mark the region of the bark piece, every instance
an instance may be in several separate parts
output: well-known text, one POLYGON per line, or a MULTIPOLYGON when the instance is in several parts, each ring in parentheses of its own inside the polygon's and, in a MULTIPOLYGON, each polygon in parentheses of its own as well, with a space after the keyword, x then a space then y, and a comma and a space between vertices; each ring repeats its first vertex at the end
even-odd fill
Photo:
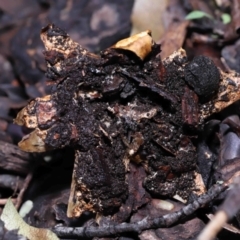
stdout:
POLYGON ((167 29, 167 30, 163 36, 161 38, 159 42, 160 42, 162 50, 161 55, 162 59, 164 59, 168 57, 168 56, 172 54, 176 51, 183 47, 183 43, 184 43, 187 31, 187 29, 189 22, 187 21, 173 21, 167 29))
POLYGON ((30 155, 27 153, 22 151, 16 146, 10 143, 5 143, 7 142, 0 141, 0 168, 14 172, 22 174, 24 174, 28 173, 29 169, 30 165, 31 167, 30 155))
POLYGON ((181 240, 192 239, 196 238, 204 226, 204 223, 200 220, 196 218, 191 220, 184 222, 184 224, 179 224, 175 226, 168 228, 163 229, 165 228, 155 230, 151 230, 143 231, 138 237, 142 240, 149 240, 147 239, 158 240, 162 239, 181 240))
POLYGON ((110 213, 117 207, 120 207, 127 194, 127 186, 125 182, 125 168, 123 164, 119 164, 122 158, 116 158, 112 152, 107 152, 107 147, 102 146, 95 149, 92 149, 87 152, 83 152, 77 151, 76 154, 75 165, 73 175, 73 182, 71 190, 73 193, 73 198, 70 202, 68 209, 68 217, 76 217, 81 215, 83 211, 88 211, 110 213))
POLYGON ((127 173, 126 180, 129 187, 129 192, 128 197, 117 213, 112 217, 112 220, 119 223, 127 221, 127 220, 130 216, 132 212, 136 212, 143 206, 149 202, 151 198, 149 194, 142 185, 143 180, 146 176, 146 172, 145 172, 143 167, 141 166, 137 166, 136 164, 130 163, 129 166, 129 172, 127 173))

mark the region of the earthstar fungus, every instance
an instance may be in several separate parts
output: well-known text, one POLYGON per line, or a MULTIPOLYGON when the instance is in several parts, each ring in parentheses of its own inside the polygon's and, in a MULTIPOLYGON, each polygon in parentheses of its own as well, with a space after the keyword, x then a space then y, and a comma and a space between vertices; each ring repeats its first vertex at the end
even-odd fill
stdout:
POLYGON ((46 49, 44 54, 47 65, 47 76, 49 84, 55 85, 51 95, 34 99, 23 109, 19 113, 15 120, 17 124, 33 129, 31 133, 23 138, 19 145, 22 150, 30 152, 42 152, 67 146, 75 148, 75 163, 73 173, 71 191, 68 209, 68 217, 78 217, 85 211, 91 211, 109 215, 124 202, 128 194, 128 183, 125 179, 129 161, 143 165, 147 174, 143 184, 147 190, 155 195, 180 198, 186 201, 191 193, 200 194, 204 192, 205 188, 196 167, 196 147, 192 141, 197 135, 197 131, 201 129, 205 119, 213 113, 218 112, 239 99, 240 79, 232 74, 221 73, 209 58, 201 56, 197 57, 189 64, 184 50, 181 49, 162 61, 160 57, 160 46, 154 43, 149 30, 118 42, 113 46, 103 51, 98 55, 92 54, 71 39, 66 32, 53 25, 49 25, 42 30, 41 37, 46 49), (197 75, 205 70, 204 82, 197 75))

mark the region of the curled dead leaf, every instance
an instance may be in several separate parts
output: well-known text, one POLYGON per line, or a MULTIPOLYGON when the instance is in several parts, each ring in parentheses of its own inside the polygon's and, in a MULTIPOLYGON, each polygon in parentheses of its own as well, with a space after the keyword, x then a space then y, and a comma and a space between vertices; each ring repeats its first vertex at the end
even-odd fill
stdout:
POLYGON ((153 41, 151 36, 151 32, 150 30, 146 30, 146 31, 140 33, 132 36, 128 38, 121 40, 115 44, 112 48, 128 50, 134 53, 142 60, 144 60, 146 56, 150 53, 152 49, 153 41))

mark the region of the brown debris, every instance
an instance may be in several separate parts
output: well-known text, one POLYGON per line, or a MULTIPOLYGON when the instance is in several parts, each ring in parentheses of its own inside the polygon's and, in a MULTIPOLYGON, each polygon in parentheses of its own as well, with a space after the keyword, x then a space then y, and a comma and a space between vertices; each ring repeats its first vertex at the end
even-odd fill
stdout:
MULTIPOLYGON (((139 236, 140 240, 155 239, 163 239, 163 238, 176 240, 179 239, 194 239, 198 234, 204 226, 203 222, 197 218, 194 218, 184 222, 168 228, 161 228, 143 231, 139 236)), ((160 217, 173 212, 179 211, 184 205, 181 203, 174 202, 169 200, 167 201, 159 199, 152 199, 146 206, 141 209, 136 213, 134 213, 132 217, 130 222, 132 223, 143 220, 144 216, 150 216, 154 218, 160 217)))
POLYGON ((132 212, 137 212, 141 207, 145 205, 149 202, 151 198, 149 194, 142 185, 142 183, 145 177, 146 177, 146 173, 143 167, 144 166, 134 164, 130 162, 129 165, 129 170, 127 173, 126 180, 129 187, 129 191, 128 196, 126 200, 122 205, 117 213, 113 215, 112 219, 116 222, 120 223, 123 222, 127 221, 127 219, 131 216, 132 212))
POLYGON ((148 240, 150 239, 155 240, 164 239, 179 240, 194 239, 204 226, 203 222, 202 221, 196 218, 191 220, 190 220, 183 223, 184 224, 179 224, 175 226, 168 228, 160 228, 156 230, 147 230, 142 232, 139 236, 140 240, 148 240))
POLYGON ((184 124, 185 124, 191 127, 196 128, 199 122, 199 119, 198 98, 197 94, 186 86, 185 89, 184 95, 182 101, 182 108, 183 118, 184 124))
POLYGON ((160 40, 159 43, 161 44, 161 48, 162 50, 161 55, 162 59, 164 59, 171 55, 174 51, 178 51, 179 49, 183 47, 183 43, 184 43, 187 31, 187 29, 189 22, 187 21, 182 21, 176 22, 172 22, 163 36, 160 40))

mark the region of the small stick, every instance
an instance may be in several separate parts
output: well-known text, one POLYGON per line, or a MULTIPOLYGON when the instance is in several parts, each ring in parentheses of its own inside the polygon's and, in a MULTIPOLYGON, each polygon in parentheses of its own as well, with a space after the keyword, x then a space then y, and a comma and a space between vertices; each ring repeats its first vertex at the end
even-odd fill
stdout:
POLYGON ((240 207, 240 194, 239 196, 240 188, 240 179, 239 172, 237 172, 228 182, 228 184, 232 182, 232 186, 231 186, 226 198, 221 206, 219 210, 213 218, 206 226, 200 234, 197 239, 198 240, 211 240, 215 238, 215 237, 227 222, 229 220, 234 217, 237 212, 239 211, 240 207))
POLYGON ((197 240, 207 240, 214 239, 214 238, 217 234, 222 228, 223 225, 227 222, 228 218, 225 212, 223 211, 219 211, 209 223, 204 229, 198 237, 197 240))
POLYGON ((154 229, 162 227, 168 227, 172 225, 182 219, 193 214, 196 210, 205 205, 211 201, 222 192, 226 190, 228 186, 225 184, 216 184, 211 187, 207 193, 202 195, 197 199, 191 203, 184 207, 178 211, 171 213, 165 215, 157 218, 152 219, 148 217, 145 218, 140 221, 133 223, 122 223, 117 225, 113 225, 101 227, 65 227, 59 226, 52 229, 52 231, 56 233, 59 237, 66 238, 93 237, 103 237, 110 236, 122 233, 131 232, 135 232, 139 233, 145 230, 150 229, 154 229))
MULTIPOLYGON (((0 199, 0 205, 5 205, 9 199, 8 198, 6 199, 0 199)), ((11 200, 14 204, 15 203, 17 199, 15 198, 11 198, 11 200)))
POLYGON ((27 176, 24 181, 22 188, 19 193, 16 200, 15 206, 17 210, 18 210, 20 206, 22 203, 23 196, 30 183, 32 179, 34 170, 31 170, 31 171, 27 176))

